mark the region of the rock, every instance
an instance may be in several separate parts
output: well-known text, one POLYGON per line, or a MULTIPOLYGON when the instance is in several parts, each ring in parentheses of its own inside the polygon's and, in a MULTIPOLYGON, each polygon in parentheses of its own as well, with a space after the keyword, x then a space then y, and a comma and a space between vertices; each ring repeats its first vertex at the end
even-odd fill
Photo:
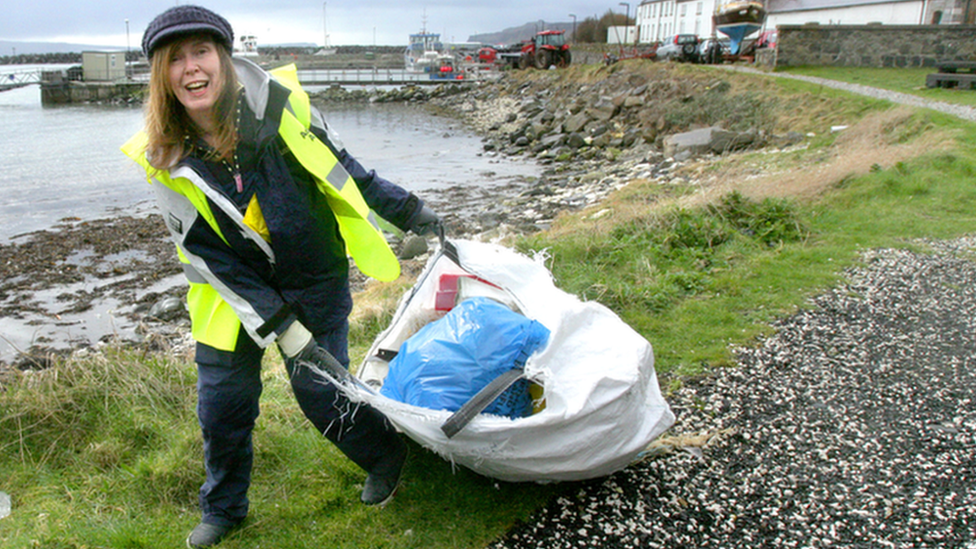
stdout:
POLYGON ((184 300, 176 297, 166 297, 156 303, 152 306, 147 314, 149 317, 165 321, 173 320, 186 313, 184 305, 184 300))
POLYGON ((566 145, 575 150, 583 147, 587 145, 586 141, 582 135, 578 133, 570 133, 566 140, 566 145))
POLYGON ((580 112, 569 117, 563 124, 562 132, 570 134, 581 131, 590 120, 590 117, 584 112, 580 112))
POLYGON ((643 106, 645 102, 645 98, 641 95, 630 95, 624 99, 623 103, 623 107, 627 108, 631 108, 643 106))
POLYGON ((604 135, 609 129, 608 124, 600 123, 594 123, 587 126, 587 133, 592 137, 598 137, 604 135))
POLYGON ((413 259, 428 252, 428 244, 426 238, 415 235, 409 235, 404 239, 399 253, 398 258, 402 260, 406 260, 413 259))
POLYGON ((580 184, 586 184, 596 182, 606 178, 607 176, 606 172, 600 170, 592 172, 583 175, 580 179, 580 184))
POLYGON ((686 159, 710 152, 718 154, 744 148, 752 143, 756 137, 752 134, 734 132, 718 127, 709 127, 667 136, 664 140, 663 146, 665 155, 673 157, 686 159))
POLYGON ((733 151, 745 149, 752 145, 756 139, 756 134, 747 132, 735 132, 723 130, 714 133, 712 141, 710 144, 711 151, 717 154, 721 154, 733 151))
POLYGON ((618 112, 619 107, 608 101, 609 102, 601 102, 585 111, 591 118, 602 121, 610 120, 618 112))
POLYGON ((557 133, 543 136, 540 140, 540 144, 548 148, 556 146, 561 145, 567 142, 568 138, 566 134, 557 133))

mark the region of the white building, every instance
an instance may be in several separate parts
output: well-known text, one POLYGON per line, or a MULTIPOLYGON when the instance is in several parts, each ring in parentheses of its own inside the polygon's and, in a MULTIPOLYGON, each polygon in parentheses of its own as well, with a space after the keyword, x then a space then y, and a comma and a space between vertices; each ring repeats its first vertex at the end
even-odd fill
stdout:
POLYGON ((638 41, 645 44, 661 41, 674 34, 695 34, 701 36, 710 36, 713 30, 712 17, 716 4, 716 0, 646 0, 638 6, 636 14, 636 21, 638 28, 638 41))
MULTIPOLYGON (((976 8, 976 2, 972 2, 971 12, 967 16, 966 7, 971 0, 762 0, 767 10, 766 28, 774 28, 778 25, 817 23, 823 25, 839 24, 850 25, 877 24, 896 25, 929 24, 960 24, 968 19, 972 24, 976 8)), ((638 42, 645 44, 660 41, 674 34, 696 34, 702 37, 711 36, 713 32, 712 15, 722 0, 645 0, 637 8, 635 17, 638 30, 638 42)))
POLYGON ((929 3, 924 0, 767 0, 767 17, 766 26, 771 29, 778 25, 800 25, 810 23, 817 23, 823 25, 860 25, 874 23, 890 25, 904 25, 921 24, 925 22, 923 16, 925 7, 929 3))
POLYGON ((611 26, 607 28, 607 44, 630 44, 635 44, 637 37, 637 27, 633 25, 627 26, 611 26))

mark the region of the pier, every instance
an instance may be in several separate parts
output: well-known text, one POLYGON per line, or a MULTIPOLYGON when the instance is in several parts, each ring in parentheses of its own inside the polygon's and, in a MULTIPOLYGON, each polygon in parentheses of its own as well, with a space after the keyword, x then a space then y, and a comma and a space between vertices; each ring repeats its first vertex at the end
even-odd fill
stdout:
MULTIPOLYGON (((42 104, 47 105, 124 100, 140 95, 147 84, 148 74, 137 74, 129 78, 110 81, 81 81, 68 77, 70 69, 49 71, 38 69, 27 69, 18 71, 11 71, 0 74, 0 92, 31 85, 40 85, 42 104)), ((457 84, 485 79, 489 77, 485 72, 473 71, 459 71, 460 77, 431 78, 430 74, 391 68, 347 68, 343 69, 298 69, 298 80, 305 86, 392 86, 457 84)))
POLYGON ((28 85, 41 83, 41 70, 28 69, 26 70, 16 70, 3 73, 0 77, 0 91, 6 91, 12 89, 23 87, 28 85))

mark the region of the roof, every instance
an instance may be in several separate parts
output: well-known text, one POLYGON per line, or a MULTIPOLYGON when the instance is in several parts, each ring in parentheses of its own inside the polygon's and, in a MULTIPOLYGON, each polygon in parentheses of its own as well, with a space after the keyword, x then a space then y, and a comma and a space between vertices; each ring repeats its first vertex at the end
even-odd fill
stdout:
MULTIPOLYGON (((889 4, 911 2, 921 3, 924 0, 759 0, 764 3, 768 12, 775 13, 782 12, 801 11, 870 5, 889 4)), ((664 2, 668 0, 643 0, 640 5, 664 2)), ((696 0, 673 0, 678 3, 694 1, 696 0)))
POLYGON ((768 13, 776 13, 796 11, 803 11, 823 9, 869 5, 889 4, 911 2, 920 2, 923 0, 765 0, 768 13))

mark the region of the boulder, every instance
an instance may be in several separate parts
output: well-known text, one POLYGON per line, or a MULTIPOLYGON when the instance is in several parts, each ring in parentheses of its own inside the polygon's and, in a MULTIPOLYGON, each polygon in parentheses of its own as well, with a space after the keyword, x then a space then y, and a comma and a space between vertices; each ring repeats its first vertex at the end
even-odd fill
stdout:
POLYGON ((580 112, 569 117, 563 124, 563 132, 571 134, 578 132, 583 129, 586 124, 590 121, 590 117, 584 112, 580 112))
POLYGON ((583 147, 587 145, 585 138, 581 134, 577 133, 572 133, 568 135, 566 141, 566 145, 572 149, 578 149, 583 147))
POLYGON ((611 101, 600 101, 600 102, 591 107, 586 109, 585 111, 591 118, 602 121, 609 121, 618 111, 620 108, 611 101))
POLYGON ((755 139, 755 134, 734 132, 715 126, 694 130, 665 137, 663 143, 664 155, 682 160, 710 152, 718 154, 747 147, 752 144, 755 139))
POLYGON ((625 98, 623 102, 623 107, 627 108, 640 107, 644 105, 645 101, 644 97, 641 95, 632 95, 625 98))

